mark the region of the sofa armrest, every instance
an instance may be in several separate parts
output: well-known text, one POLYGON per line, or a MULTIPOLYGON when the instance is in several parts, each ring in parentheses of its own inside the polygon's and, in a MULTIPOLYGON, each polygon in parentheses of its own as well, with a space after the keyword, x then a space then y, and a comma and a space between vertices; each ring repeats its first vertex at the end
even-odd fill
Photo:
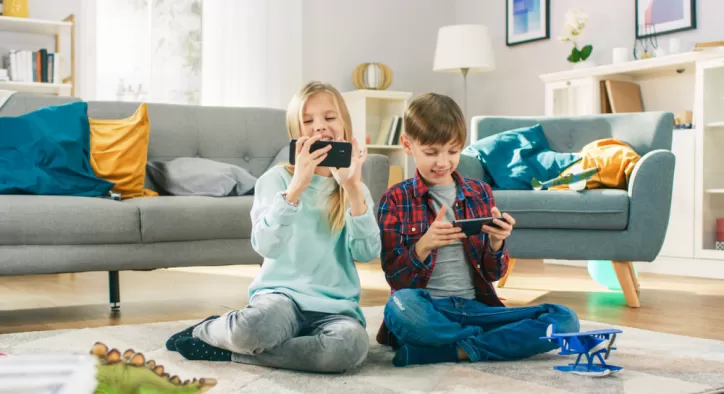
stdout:
POLYGON ((629 183, 628 193, 630 198, 628 229, 630 236, 637 238, 636 243, 647 258, 645 261, 653 261, 661 250, 666 234, 670 216, 675 165, 675 155, 669 150, 655 150, 643 155, 634 168, 629 183))
POLYGON ((388 189, 390 165, 388 156, 379 154, 368 154, 367 158, 363 166, 362 178, 365 184, 369 189, 372 197, 375 203, 374 210, 376 216, 377 210, 381 196, 388 189))

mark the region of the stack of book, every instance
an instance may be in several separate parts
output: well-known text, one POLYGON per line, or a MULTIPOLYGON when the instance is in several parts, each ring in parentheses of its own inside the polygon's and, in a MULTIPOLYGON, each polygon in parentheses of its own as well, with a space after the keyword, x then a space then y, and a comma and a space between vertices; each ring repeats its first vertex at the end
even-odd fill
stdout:
POLYGON ((8 55, 4 58, 5 67, 9 72, 10 81, 19 82, 60 83, 60 57, 55 53, 49 52, 44 48, 37 51, 19 50, 11 50, 8 55))
POLYGON ((400 136, 402 128, 402 118, 399 116, 394 116, 391 118, 385 119, 381 122, 380 129, 378 133, 376 141, 376 145, 400 145, 400 136))

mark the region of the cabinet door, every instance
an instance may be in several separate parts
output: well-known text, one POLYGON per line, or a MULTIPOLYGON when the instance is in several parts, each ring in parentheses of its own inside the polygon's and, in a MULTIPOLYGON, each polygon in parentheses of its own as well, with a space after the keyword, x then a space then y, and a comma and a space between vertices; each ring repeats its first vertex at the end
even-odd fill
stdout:
POLYGON ((666 237, 660 255, 663 256, 685 258, 693 258, 694 250, 694 222, 695 182, 694 176, 695 172, 695 131, 690 129, 674 129, 672 144, 672 151, 676 158, 670 217, 666 237))
POLYGON ((599 104, 597 79, 591 78, 581 78, 570 80, 557 82, 547 83, 546 87, 545 110, 546 116, 567 116, 588 115, 600 112, 598 109, 599 104))

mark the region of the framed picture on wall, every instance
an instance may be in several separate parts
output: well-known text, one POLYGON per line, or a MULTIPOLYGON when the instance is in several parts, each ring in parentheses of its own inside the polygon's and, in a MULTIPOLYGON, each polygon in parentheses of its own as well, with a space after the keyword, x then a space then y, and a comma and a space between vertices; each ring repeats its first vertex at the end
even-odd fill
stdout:
POLYGON ((506 0, 506 45, 511 46, 550 38, 550 19, 549 15, 550 7, 550 0, 506 0))
POLYGON ((642 38, 677 32, 696 28, 696 0, 636 0, 636 38, 642 38))

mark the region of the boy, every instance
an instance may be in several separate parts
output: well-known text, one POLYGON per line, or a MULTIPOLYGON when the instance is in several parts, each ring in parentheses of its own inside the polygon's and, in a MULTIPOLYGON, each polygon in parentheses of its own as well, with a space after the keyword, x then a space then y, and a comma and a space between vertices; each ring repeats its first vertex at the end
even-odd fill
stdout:
POLYGON ((571 332, 579 330, 579 322, 575 312, 563 306, 547 304, 509 309, 499 300, 491 283, 500 279, 507 270, 509 258, 505 243, 515 224, 514 218, 506 213, 502 215, 495 205, 490 186, 480 180, 464 178, 456 170, 466 138, 465 122, 460 107, 448 96, 429 93, 412 100, 404 117, 404 134, 400 138, 405 151, 415 159, 416 176, 392 187, 380 198, 379 215, 382 243, 381 262, 393 292, 385 307, 383 323, 377 335, 377 342, 398 349, 392 363, 397 366, 466 360, 472 361, 515 360, 556 349, 555 345, 539 338, 551 332, 571 332), (456 219, 485 217, 502 216, 505 220, 494 220, 495 226, 483 226, 480 235, 467 237, 449 222, 456 219))

